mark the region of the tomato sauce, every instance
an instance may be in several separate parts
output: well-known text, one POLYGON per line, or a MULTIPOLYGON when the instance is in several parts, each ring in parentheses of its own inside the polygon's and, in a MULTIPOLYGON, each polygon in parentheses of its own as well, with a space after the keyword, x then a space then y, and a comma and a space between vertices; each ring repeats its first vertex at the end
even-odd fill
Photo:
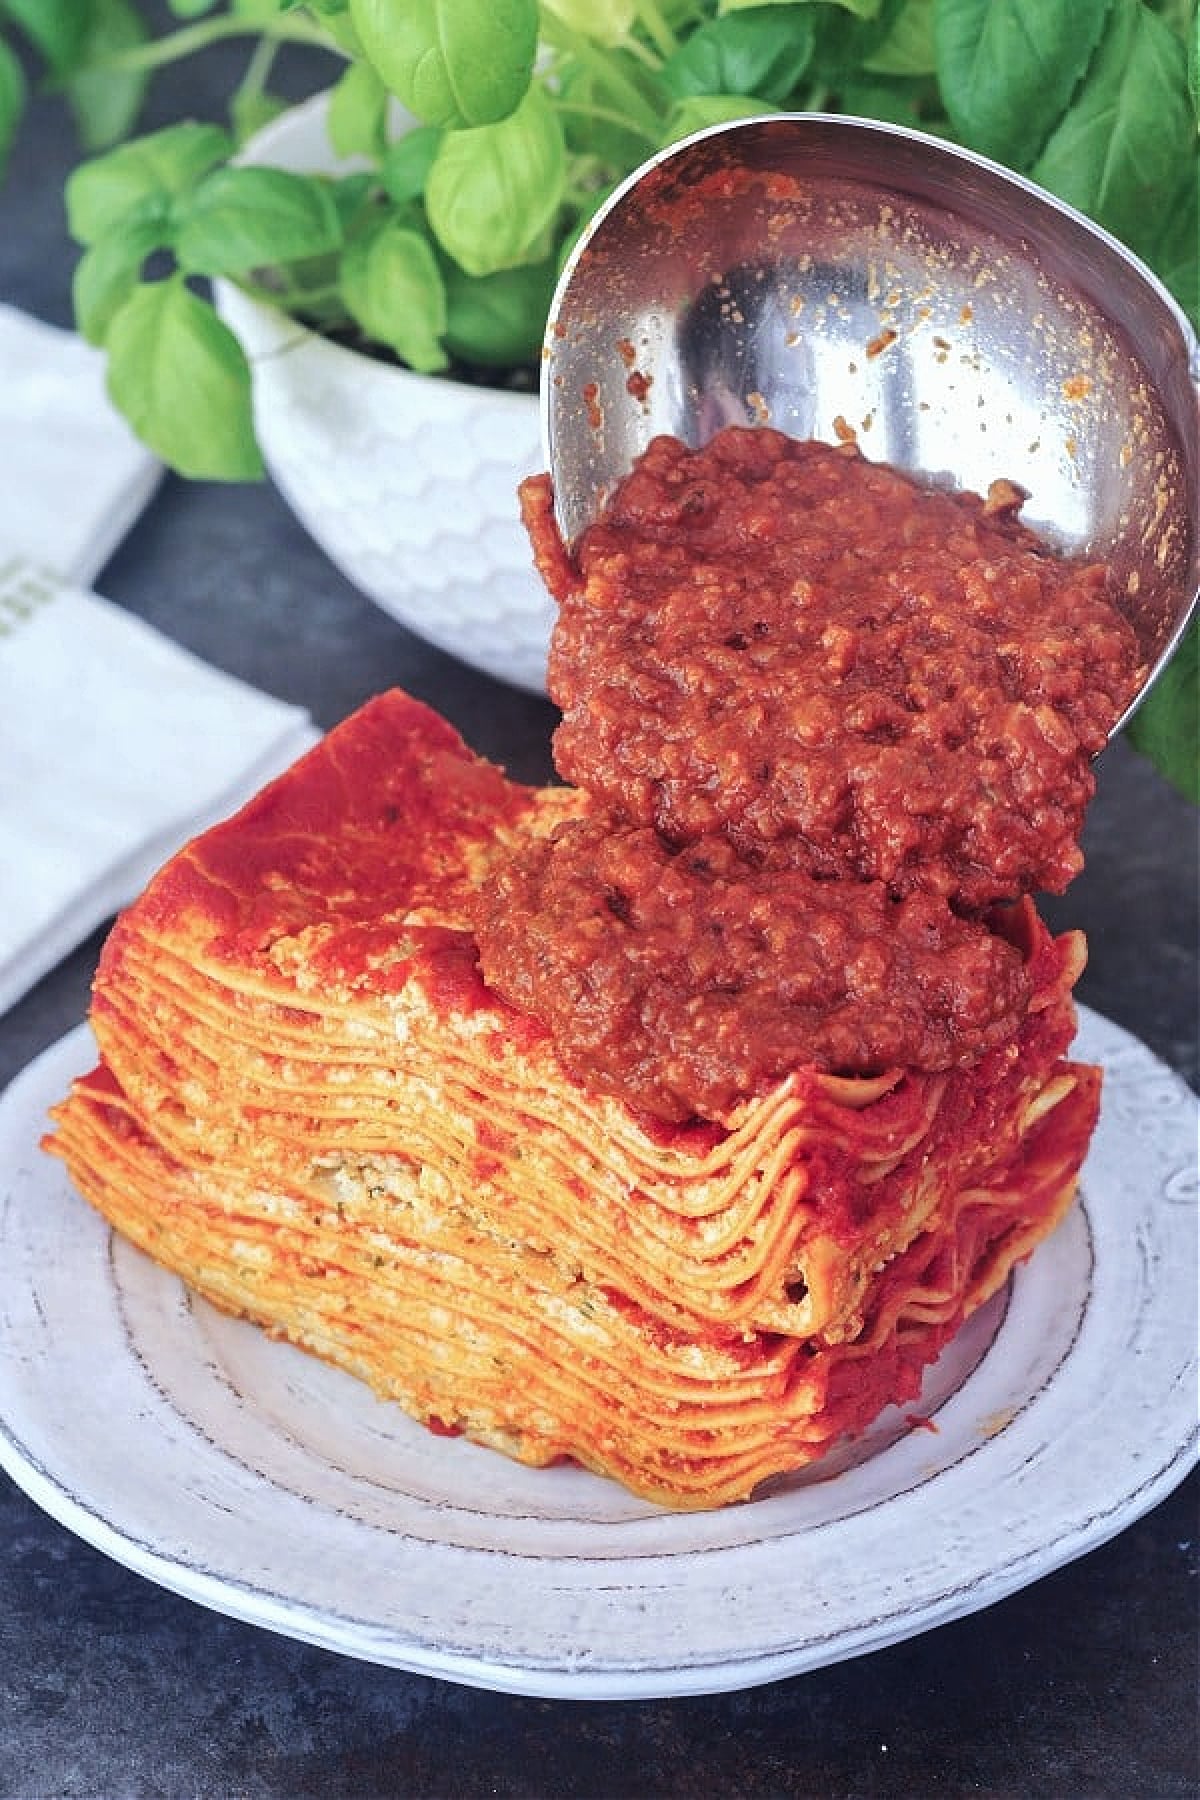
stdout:
POLYGON ((719 1117, 743 1097, 809 1063, 851 1074, 895 1065, 942 1070, 1010 1036, 1023 1014, 1030 987, 1020 951, 981 924, 960 919, 936 896, 916 893, 897 899, 879 882, 823 882, 800 870, 754 868, 719 836, 673 850, 651 828, 615 825, 603 816, 562 825, 552 838, 500 869, 487 889, 478 927, 486 975, 513 1003, 543 1019, 566 1062, 596 1086, 662 1118, 719 1117))
POLYGON ((569 1069, 663 1118, 715 1117, 803 1063, 842 1073, 965 1066, 1013 1032, 1029 998, 1021 955, 989 922, 988 909, 1040 887, 1060 892, 1081 864, 1077 838, 1093 783, 1091 761, 1123 708, 1137 671, 1134 635, 1111 601, 1105 568, 1056 555, 1017 519, 1022 490, 998 481, 986 498, 941 490, 864 459, 855 445, 799 442, 768 428, 727 427, 700 451, 656 438, 571 556, 556 533, 547 478, 527 483, 521 497, 540 569, 561 607, 551 649, 549 687, 564 716, 554 738, 558 772, 590 795, 594 810, 500 870, 482 894, 477 929, 486 981, 548 1026, 569 1069))

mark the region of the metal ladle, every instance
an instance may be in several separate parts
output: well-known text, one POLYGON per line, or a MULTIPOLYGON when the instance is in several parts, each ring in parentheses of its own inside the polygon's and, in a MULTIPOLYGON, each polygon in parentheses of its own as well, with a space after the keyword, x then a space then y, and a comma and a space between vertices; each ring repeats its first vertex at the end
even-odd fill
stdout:
POLYGON ((1113 238, 1033 185, 986 160, 918 132, 842 116, 780 114, 725 124, 678 142, 633 173, 593 219, 566 264, 550 312, 541 385, 543 440, 561 533, 573 543, 653 436, 668 432, 697 447, 727 423, 768 423, 796 437, 857 437, 864 454, 940 482, 981 492, 1002 476, 1029 492, 1021 517, 1061 549, 1108 562, 1143 651, 1145 678, 1123 726, 1177 643, 1198 596, 1199 352, 1188 322, 1158 280, 1113 238))

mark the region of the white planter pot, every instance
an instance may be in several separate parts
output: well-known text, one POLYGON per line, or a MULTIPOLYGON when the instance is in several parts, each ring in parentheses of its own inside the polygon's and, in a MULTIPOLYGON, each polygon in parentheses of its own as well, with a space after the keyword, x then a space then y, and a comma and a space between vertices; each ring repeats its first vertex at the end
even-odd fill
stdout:
MULTIPOLYGON (((537 399, 410 373, 329 341, 225 281, 214 284, 217 310, 239 339, 251 363, 256 430, 268 472, 305 528, 352 583, 413 632, 465 662, 518 687, 541 693, 554 608, 536 574, 515 499, 518 481, 543 466, 537 399)), ((325 133, 325 98, 321 96, 282 115, 249 143, 242 159, 305 171, 355 167, 335 160, 325 133)))

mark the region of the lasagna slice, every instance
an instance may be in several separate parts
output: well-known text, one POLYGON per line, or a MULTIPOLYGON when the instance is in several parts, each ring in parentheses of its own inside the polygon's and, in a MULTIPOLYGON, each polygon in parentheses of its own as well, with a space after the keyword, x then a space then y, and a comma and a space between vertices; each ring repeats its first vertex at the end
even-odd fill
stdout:
POLYGON ((474 926, 480 892, 511 855, 588 814, 588 796, 567 788, 523 788, 471 753, 444 720, 395 691, 372 701, 239 813, 180 852, 113 928, 97 975, 92 1016, 101 1060, 55 1111, 48 1147, 65 1161, 80 1192, 122 1233, 212 1302, 345 1369, 437 1431, 460 1433, 536 1466, 570 1458, 667 1507, 706 1508, 748 1497, 766 1480, 807 1465, 890 1403, 912 1400, 929 1360, 1059 1219, 1070 1202, 1098 1106, 1099 1071, 1067 1061, 1082 939, 1050 936, 1026 900, 997 925, 1021 954, 1031 996, 1020 1023, 969 1066, 929 1073, 893 1068, 851 1077, 801 1065, 716 1117, 666 1122, 570 1074, 547 1027, 484 983, 474 926))

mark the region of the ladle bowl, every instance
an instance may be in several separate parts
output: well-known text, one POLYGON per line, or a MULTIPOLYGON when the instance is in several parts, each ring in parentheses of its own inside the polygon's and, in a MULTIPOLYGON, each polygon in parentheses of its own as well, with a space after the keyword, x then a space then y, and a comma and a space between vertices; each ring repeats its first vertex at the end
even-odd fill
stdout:
POLYGON ((1176 645, 1197 598, 1200 453, 1197 339, 1179 308, 1151 272, 1114 238, 1033 184, 978 156, 917 132, 842 115, 778 114, 721 125, 681 141, 636 170, 599 211, 566 263, 550 312, 541 385, 543 441, 563 537, 574 542, 654 435, 670 432, 695 448, 728 423, 769 424, 796 437, 856 438, 865 455, 947 485, 984 492, 994 478, 1012 479, 1029 494, 1021 516, 1060 549, 1106 561, 1142 649, 1146 677, 1123 725, 1176 645))

